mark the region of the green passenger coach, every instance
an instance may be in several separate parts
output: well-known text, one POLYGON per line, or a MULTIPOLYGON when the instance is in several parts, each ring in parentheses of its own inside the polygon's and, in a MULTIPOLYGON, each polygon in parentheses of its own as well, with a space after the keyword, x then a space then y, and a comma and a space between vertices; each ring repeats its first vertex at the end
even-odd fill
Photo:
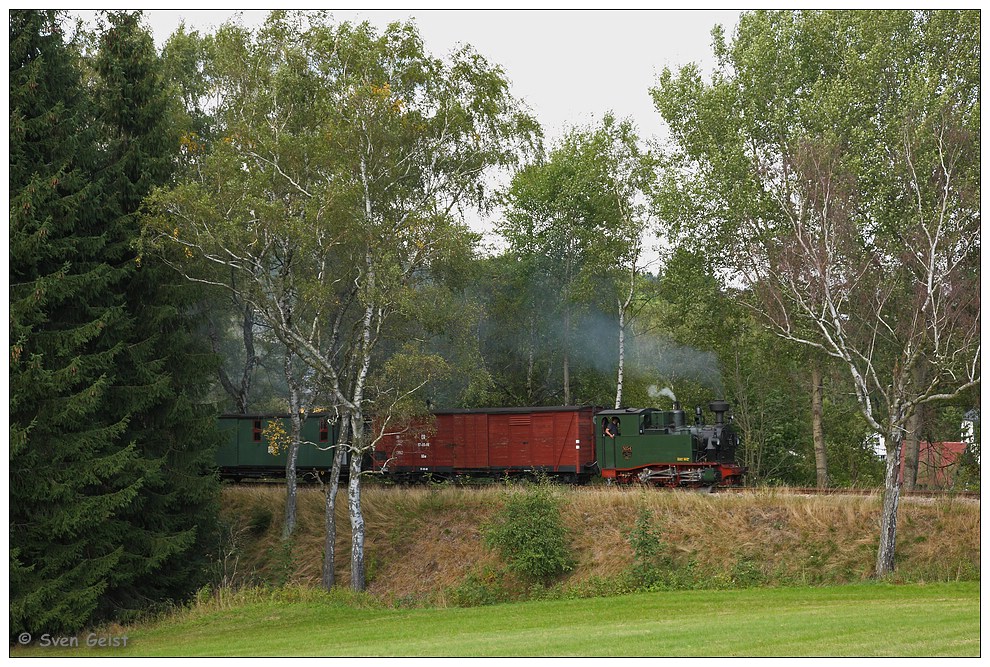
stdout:
MULTIPOLYGON (((218 448, 216 460, 221 476, 234 479, 284 476, 288 457, 287 447, 282 445, 277 453, 272 454, 270 438, 264 433, 273 421, 288 435, 291 431, 291 415, 237 415, 229 414, 221 416, 218 427, 223 435, 222 445, 218 448)), ((334 455, 331 446, 338 440, 339 426, 324 413, 313 413, 302 423, 301 442, 296 467, 298 475, 330 470, 334 455)))

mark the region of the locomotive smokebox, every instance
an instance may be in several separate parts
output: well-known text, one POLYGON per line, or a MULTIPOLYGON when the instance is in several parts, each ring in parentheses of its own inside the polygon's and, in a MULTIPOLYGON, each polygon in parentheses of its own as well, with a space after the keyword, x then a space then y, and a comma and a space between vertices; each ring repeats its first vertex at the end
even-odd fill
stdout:
POLYGON ((729 403, 723 400, 710 401, 709 408, 715 415, 715 425, 724 425, 724 414, 728 411, 730 407, 729 403))

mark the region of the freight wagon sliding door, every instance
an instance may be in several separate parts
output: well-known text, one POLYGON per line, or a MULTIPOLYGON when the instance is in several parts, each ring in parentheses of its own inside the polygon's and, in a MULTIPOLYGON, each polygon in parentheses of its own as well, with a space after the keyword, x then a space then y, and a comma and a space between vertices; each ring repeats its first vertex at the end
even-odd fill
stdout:
POLYGON ((438 441, 451 449, 451 464, 455 470, 475 470, 484 469, 489 466, 488 435, 487 414, 443 414, 437 416, 438 441))
POLYGON ((558 421, 569 421, 571 413, 560 414, 556 413, 533 413, 532 418, 531 447, 532 466, 555 471, 559 466, 559 451, 555 453, 555 444, 557 444, 556 450, 560 450, 559 438, 555 432, 559 428, 558 421))
MULTIPOLYGON (((582 412, 574 411, 557 413, 554 417, 553 429, 554 459, 555 464, 559 470, 580 473, 582 466, 582 450, 578 447, 585 447, 590 446, 590 442, 586 444, 586 440, 580 429, 582 412)), ((585 451, 583 455, 589 455, 591 451, 585 451)), ((590 429, 584 429, 590 434, 590 429)))
POLYGON ((488 415, 488 434, 489 466, 497 469, 508 468, 510 464, 509 439, 510 439, 508 415, 498 414, 488 415))
POLYGON ((459 414, 451 415, 437 415, 436 420, 438 442, 449 443, 451 450, 451 457, 452 465, 455 470, 466 467, 465 462, 466 453, 464 444, 465 440, 466 424, 465 415, 459 414))
POLYGON ((486 469, 491 465, 489 459, 489 432, 488 415, 483 414, 466 415, 464 439, 465 455, 465 467, 472 469, 486 469))
POLYGON ((515 415, 509 414, 510 467, 530 469, 535 465, 531 454, 531 445, 533 432, 532 425, 532 416, 528 414, 519 414, 515 415))
POLYGON ((529 414, 489 414, 488 421, 489 464, 494 469, 528 469, 532 467, 530 452, 530 443, 532 432, 531 418, 529 414))

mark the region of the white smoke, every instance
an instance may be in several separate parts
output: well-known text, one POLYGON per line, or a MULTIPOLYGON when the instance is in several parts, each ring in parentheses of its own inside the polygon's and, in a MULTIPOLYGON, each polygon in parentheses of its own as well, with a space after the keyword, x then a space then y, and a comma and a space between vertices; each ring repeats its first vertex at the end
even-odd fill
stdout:
POLYGON ((656 399, 662 397, 666 397, 676 402, 676 397, 671 388, 665 387, 661 389, 656 385, 650 385, 647 390, 648 393, 651 398, 656 399))

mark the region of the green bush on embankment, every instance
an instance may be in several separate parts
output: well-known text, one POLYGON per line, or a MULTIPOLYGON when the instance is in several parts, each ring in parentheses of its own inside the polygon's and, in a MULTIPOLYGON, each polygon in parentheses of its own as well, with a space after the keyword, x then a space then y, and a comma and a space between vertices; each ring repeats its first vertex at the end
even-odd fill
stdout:
MULTIPOLYGON (((553 540, 552 562, 567 564, 550 577, 528 577, 486 537, 486 526, 499 525, 509 503, 540 492, 540 486, 467 488, 450 486, 402 488, 368 485, 363 495, 367 535, 368 593, 390 604, 418 606, 469 606, 521 599, 587 597, 643 590, 719 589, 842 584, 871 580, 877 547, 880 495, 801 496, 767 488, 732 495, 595 487, 555 489, 559 528, 565 544, 553 540)), ((283 491, 280 487, 241 487, 224 489, 225 557, 221 581, 230 588, 262 584, 318 586, 322 562, 324 498, 318 488, 301 489, 298 531, 288 553, 280 545, 283 491)), ((980 501, 948 497, 939 499, 903 498, 899 513, 896 582, 974 581, 980 577, 980 501)), ((344 501, 338 503, 337 581, 348 582, 349 530, 344 501)), ((541 562, 530 553, 531 564, 541 562)))

